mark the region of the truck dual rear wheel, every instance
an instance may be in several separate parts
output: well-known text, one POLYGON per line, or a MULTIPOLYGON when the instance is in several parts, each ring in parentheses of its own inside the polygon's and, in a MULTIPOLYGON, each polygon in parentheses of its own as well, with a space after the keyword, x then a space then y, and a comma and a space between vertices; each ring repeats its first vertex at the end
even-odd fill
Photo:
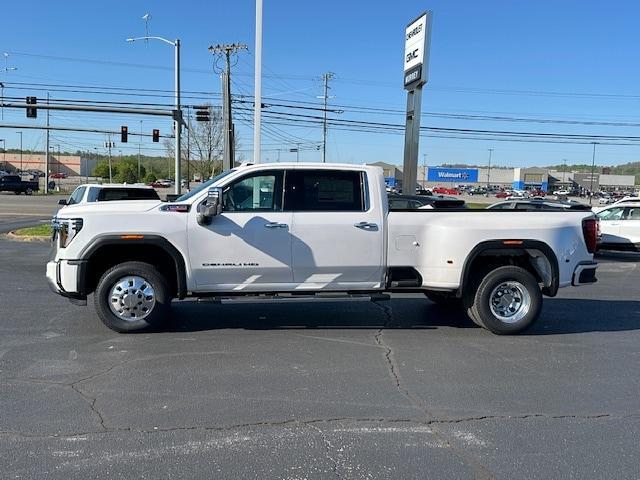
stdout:
POLYGON ((480 280, 471 304, 468 309, 469 317, 477 324, 496 334, 512 334, 520 332, 529 327, 538 317, 541 311, 542 303, 542 294, 536 278, 529 272, 521 267, 513 266, 503 266, 490 271, 480 280))
POLYGON ((148 263, 131 261, 117 265, 106 271, 99 280, 94 296, 94 302, 97 313, 104 324, 111 329, 118 332, 135 332, 157 326, 163 323, 169 316, 171 299, 166 280, 158 270, 148 263))

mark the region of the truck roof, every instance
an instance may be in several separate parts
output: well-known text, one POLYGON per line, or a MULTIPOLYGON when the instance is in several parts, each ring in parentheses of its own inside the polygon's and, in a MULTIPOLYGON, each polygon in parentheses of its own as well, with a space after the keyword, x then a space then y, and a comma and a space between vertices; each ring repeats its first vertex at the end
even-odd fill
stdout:
POLYGON ((279 162, 277 163, 264 163, 256 164, 246 163, 236 167, 236 169, 255 168, 268 168, 272 169, 297 168, 329 169, 350 170, 358 169, 361 170, 379 170, 382 168, 374 165, 360 164, 338 163, 327 163, 305 162, 279 162))

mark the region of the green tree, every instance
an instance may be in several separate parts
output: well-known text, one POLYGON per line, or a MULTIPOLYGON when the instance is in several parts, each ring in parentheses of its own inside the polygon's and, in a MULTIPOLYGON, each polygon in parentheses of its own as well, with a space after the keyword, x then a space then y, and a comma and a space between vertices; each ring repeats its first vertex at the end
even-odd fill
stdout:
POLYGON ((144 178, 145 183, 151 183, 156 181, 157 179, 156 175, 153 173, 148 173, 144 178))
POLYGON ((146 172, 143 166, 140 166, 140 176, 138 176, 138 168, 137 161, 131 158, 127 158, 116 164, 116 173, 114 177, 115 181, 121 183, 135 183, 141 180, 145 176, 146 172))
POLYGON ((100 177, 108 179, 109 177, 109 165, 107 160, 103 160, 99 162, 98 162, 95 167, 93 171, 93 176, 100 177))

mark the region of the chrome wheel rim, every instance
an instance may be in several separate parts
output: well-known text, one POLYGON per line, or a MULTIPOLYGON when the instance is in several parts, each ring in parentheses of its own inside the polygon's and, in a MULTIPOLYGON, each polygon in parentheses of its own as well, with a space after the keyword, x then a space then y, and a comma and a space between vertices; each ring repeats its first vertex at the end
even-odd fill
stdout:
POLYGON ((501 321, 505 323, 513 323, 517 322, 526 316, 530 310, 531 306, 531 297, 525 286, 516 281, 507 281, 501 283, 492 290, 490 297, 490 309, 493 315, 501 321))
POLYGON ((151 313, 155 305, 156 299, 155 292, 151 283, 142 277, 138 276, 127 276, 118 280, 111 289, 109 296, 109 305, 112 313, 122 320, 129 321, 135 321, 144 319, 151 313))

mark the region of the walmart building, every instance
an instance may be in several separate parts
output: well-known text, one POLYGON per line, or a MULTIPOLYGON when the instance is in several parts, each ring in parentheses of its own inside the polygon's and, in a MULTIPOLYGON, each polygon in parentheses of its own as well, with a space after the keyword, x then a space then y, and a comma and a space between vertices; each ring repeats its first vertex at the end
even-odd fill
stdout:
MULTIPOLYGON (((417 176, 419 185, 425 188, 440 186, 449 186, 454 187, 459 185, 486 186, 487 184, 507 189, 517 189, 521 190, 538 188, 547 191, 563 188, 575 188, 589 190, 593 184, 593 191, 604 190, 628 190, 634 187, 635 179, 634 175, 612 175, 600 173, 600 169, 594 174, 592 183, 590 174, 567 172, 560 172, 538 167, 522 168, 466 168, 430 167, 418 166, 417 176)), ((402 189, 402 167, 381 162, 371 164, 383 168, 385 180, 388 186, 402 189)))

